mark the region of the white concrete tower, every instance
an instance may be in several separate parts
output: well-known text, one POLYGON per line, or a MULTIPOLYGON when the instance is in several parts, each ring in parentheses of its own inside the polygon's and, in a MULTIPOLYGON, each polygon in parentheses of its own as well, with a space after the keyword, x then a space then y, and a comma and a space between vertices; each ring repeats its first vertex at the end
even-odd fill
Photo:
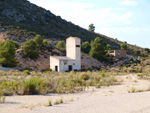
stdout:
POLYGON ((81 68, 81 45, 80 38, 74 37, 70 37, 68 38, 67 38, 66 42, 67 56, 69 58, 70 58, 74 59, 76 63, 75 64, 76 69, 80 70, 81 68))

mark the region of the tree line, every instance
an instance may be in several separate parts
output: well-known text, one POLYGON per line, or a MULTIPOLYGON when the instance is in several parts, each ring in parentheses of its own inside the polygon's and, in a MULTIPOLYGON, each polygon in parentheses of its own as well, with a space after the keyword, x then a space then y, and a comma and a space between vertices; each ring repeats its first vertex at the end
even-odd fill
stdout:
MULTIPOLYGON (((112 50, 111 45, 107 44, 107 45, 104 44, 102 39, 98 37, 97 38, 89 43, 88 41, 82 42, 81 51, 84 53, 88 54, 93 57, 100 61, 104 61, 107 60, 107 55, 108 57, 107 53, 107 50, 111 50, 111 48, 112 50)), ((65 51, 66 49, 65 42, 63 41, 58 41, 57 46, 56 44, 56 48, 62 51, 65 51)), ((123 42, 120 46, 122 50, 123 49, 127 50, 127 45, 125 41, 124 44, 123 42)))
POLYGON ((40 51, 39 53, 39 48, 42 47, 47 47, 51 48, 51 44, 46 40, 42 40, 44 39, 39 35, 37 35, 33 38, 35 39, 30 39, 30 40, 19 45, 18 46, 17 42, 13 41, 7 39, 6 41, 2 42, 0 40, 0 64, 5 67, 15 67, 18 63, 18 62, 15 55, 16 53, 16 49, 18 49, 21 45, 23 49, 23 53, 24 57, 28 57, 32 59, 34 59, 38 58, 40 51))
MULTIPOLYGON (((40 49, 41 48, 45 47, 52 48, 51 44, 46 40, 43 40, 43 37, 39 36, 41 35, 37 35, 33 38, 35 39, 31 39, 26 42, 23 43, 19 45, 18 46, 17 42, 13 41, 7 39, 6 41, 2 42, 0 42, 0 64, 5 67, 15 67, 17 64, 18 63, 15 55, 16 53, 16 49, 18 49, 20 45, 21 47, 22 45, 22 50, 24 57, 28 57, 32 59, 35 59, 39 57, 40 49)), ((82 52, 86 53, 100 61, 104 61, 107 60, 107 51, 105 50, 111 50, 111 45, 107 44, 107 45, 104 44, 102 39, 98 37, 94 39, 94 40, 89 43, 88 41, 82 42, 82 44, 81 48, 82 52)), ((66 51, 66 46, 64 42, 64 41, 58 41, 56 48, 63 52, 66 51)), ((127 45, 125 42, 120 45, 121 47, 121 49, 126 49, 127 51, 127 45)))

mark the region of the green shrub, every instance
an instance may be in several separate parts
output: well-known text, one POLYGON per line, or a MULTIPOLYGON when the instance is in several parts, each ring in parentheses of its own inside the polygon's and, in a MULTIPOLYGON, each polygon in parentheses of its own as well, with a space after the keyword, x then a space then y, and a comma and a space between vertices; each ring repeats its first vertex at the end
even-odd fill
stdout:
POLYGON ((56 100, 54 103, 54 105, 60 104, 59 100, 56 100))
POLYGON ((45 46, 50 46, 51 45, 47 40, 43 40, 42 45, 45 46))
POLYGON ((82 42, 82 45, 81 50, 85 53, 89 53, 91 48, 91 46, 87 40, 86 42, 82 42))
POLYGON ((128 43, 124 42, 120 45, 121 49, 126 50, 128 49, 127 44, 128 43))
POLYGON ((27 80, 24 80, 23 83, 24 90, 24 94, 37 94, 41 91, 39 90, 43 90, 41 89, 44 88, 45 84, 45 81, 37 77, 35 78, 31 78, 27 80))
POLYGON ((41 46, 43 42, 43 40, 41 36, 40 35, 36 35, 34 38, 34 41, 38 44, 36 45, 41 46))
POLYGON ((48 101, 48 106, 52 106, 52 100, 50 98, 48 101))
POLYGON ((10 40, 7 40, 3 43, 0 42, 0 64, 2 64, 2 66, 7 67, 15 67, 17 65, 17 61, 15 55, 16 47, 15 46, 15 42, 10 40))
POLYGON ((34 59, 38 58, 39 54, 39 51, 38 51, 36 42, 34 40, 30 39, 30 40, 24 43, 23 46, 23 52, 24 56, 29 57, 33 59, 34 59))
POLYGON ((62 51, 65 51, 66 50, 66 46, 64 42, 65 41, 58 41, 57 46, 56 44, 56 48, 62 51))
POLYGON ((29 67, 26 67, 22 70, 26 70, 31 71, 33 70, 29 67))
POLYGON ((131 90, 132 93, 136 92, 136 90, 133 86, 131 90))
POLYGON ((90 79, 90 76, 86 73, 82 73, 81 75, 81 79, 85 80, 85 81, 90 79))

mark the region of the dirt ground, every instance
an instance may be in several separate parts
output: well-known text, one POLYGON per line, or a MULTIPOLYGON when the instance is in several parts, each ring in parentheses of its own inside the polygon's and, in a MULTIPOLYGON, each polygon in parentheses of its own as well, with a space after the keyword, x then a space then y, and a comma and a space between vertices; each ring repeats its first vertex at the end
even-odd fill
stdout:
POLYGON ((131 75, 126 75, 116 76, 117 78, 121 83, 122 84, 108 87, 102 87, 98 89, 91 87, 85 91, 83 92, 72 94, 60 94, 62 95, 54 94, 41 95, 23 96, 7 96, 6 99, 6 103, 4 104, 0 104, 0 113, 150 113, 150 92, 146 91, 147 92, 128 93, 129 89, 131 91, 132 88, 135 88, 137 90, 147 90, 150 85, 150 81, 148 80, 140 80, 137 75, 131 75), (63 103, 58 105, 48 106, 48 102, 51 98, 52 102, 53 105, 55 101, 60 99, 61 98, 63 99, 63 103))

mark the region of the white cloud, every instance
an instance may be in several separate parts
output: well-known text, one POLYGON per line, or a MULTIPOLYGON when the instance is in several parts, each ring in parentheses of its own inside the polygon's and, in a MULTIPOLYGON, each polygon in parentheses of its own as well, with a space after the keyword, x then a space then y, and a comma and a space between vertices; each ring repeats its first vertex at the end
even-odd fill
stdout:
POLYGON ((137 1, 135 1, 129 0, 131 1, 127 0, 120 3, 123 5, 129 5, 133 6, 137 5, 137 1))

